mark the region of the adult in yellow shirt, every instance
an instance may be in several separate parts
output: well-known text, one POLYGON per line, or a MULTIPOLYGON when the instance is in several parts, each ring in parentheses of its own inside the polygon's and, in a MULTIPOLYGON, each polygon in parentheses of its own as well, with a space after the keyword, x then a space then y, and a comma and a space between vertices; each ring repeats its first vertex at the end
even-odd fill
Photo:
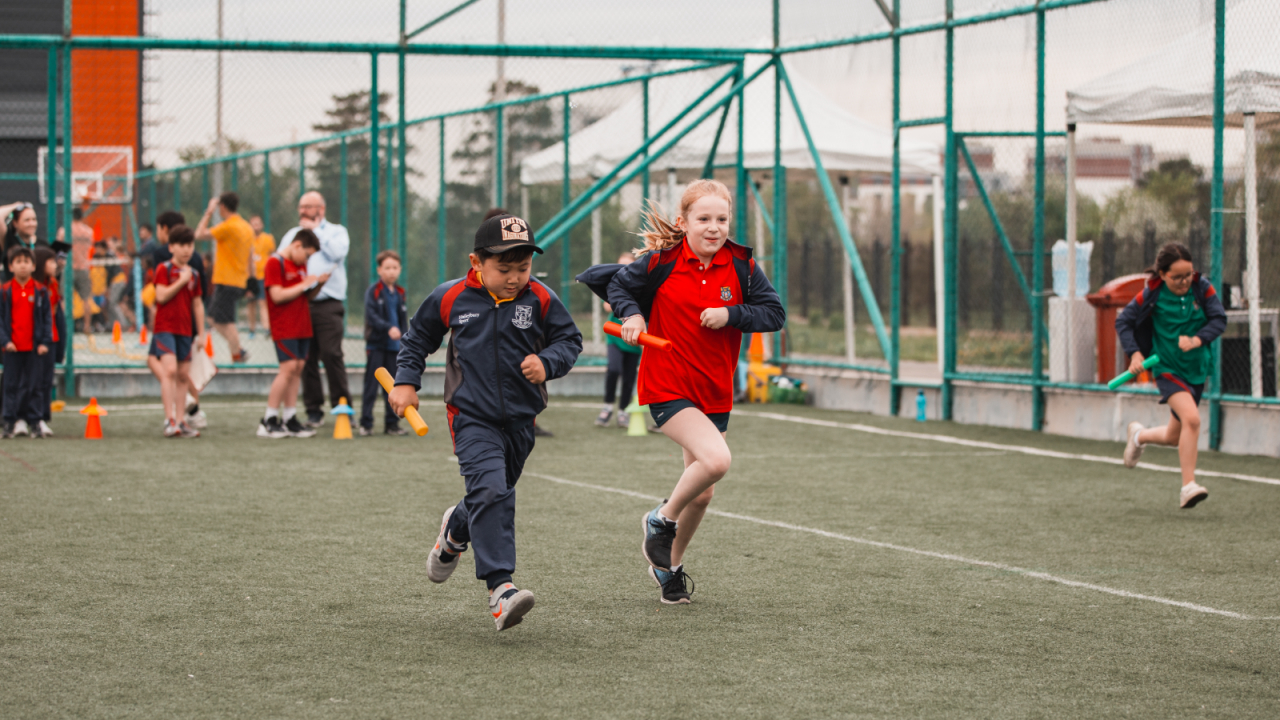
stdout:
POLYGON ((255 234, 252 227, 237 212, 239 201, 235 192, 226 192, 211 200, 195 231, 196 240, 214 239, 215 243, 214 267, 212 277, 214 291, 208 312, 215 329, 226 339, 235 363, 247 362, 248 353, 242 348, 236 325, 236 305, 244 294, 251 268, 250 262, 255 234), (211 229, 210 224, 215 210, 224 219, 211 229))
POLYGON ((254 272, 248 281, 246 293, 250 298, 245 310, 251 339, 255 333, 259 321, 266 332, 270 333, 267 305, 263 283, 266 262, 275 250, 276 244, 273 235, 264 231, 264 225, 261 217, 256 215, 251 217, 249 222, 255 233, 253 245, 253 256, 254 272))

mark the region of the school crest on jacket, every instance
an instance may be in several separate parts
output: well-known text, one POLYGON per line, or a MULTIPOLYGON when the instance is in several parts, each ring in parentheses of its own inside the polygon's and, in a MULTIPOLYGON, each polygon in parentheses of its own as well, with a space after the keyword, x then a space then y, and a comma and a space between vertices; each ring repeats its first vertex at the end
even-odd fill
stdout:
POLYGON ((514 315, 511 323, 518 328, 523 329, 529 329, 532 325, 532 306, 521 306, 514 307, 514 315))

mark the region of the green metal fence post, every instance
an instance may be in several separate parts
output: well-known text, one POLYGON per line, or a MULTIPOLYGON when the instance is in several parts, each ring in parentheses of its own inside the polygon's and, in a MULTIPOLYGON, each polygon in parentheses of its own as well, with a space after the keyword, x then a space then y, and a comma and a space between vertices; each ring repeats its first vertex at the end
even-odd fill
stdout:
POLYGON ((271 184, 271 177, 270 152, 264 152, 262 156, 263 176, 263 199, 264 203, 263 212, 263 218, 264 230, 267 232, 272 232, 271 211, 272 207, 271 184))
POLYGON ((340 165, 339 188, 340 193, 339 202, 339 222, 346 228, 348 224, 349 191, 348 146, 347 137, 342 137, 340 145, 340 165))
MULTIPOLYGON (((46 190, 46 231, 47 237, 51 242, 56 235, 57 225, 57 186, 56 163, 57 155, 58 54, 57 48, 50 47, 47 54, 47 133, 44 182, 46 190)), ((69 231, 66 231, 68 243, 70 239, 69 231)))
MULTIPOLYGON (((774 211, 773 264, 774 284, 785 311, 788 307, 785 258, 787 237, 786 190, 785 169, 782 164, 781 151, 782 115, 782 80, 781 57, 777 52, 780 45, 780 0, 772 0, 772 47, 774 52, 771 57, 774 73, 774 124, 773 203, 774 211)), ((782 357, 782 336, 785 330, 773 334, 773 357, 782 357)))
MULTIPOLYGON (((62 224, 64 231, 64 241, 74 244, 73 225, 73 189, 71 156, 73 148, 72 125, 72 54, 70 44, 64 44, 62 58, 63 131, 62 135, 63 161, 63 201, 62 224)), ((75 320, 74 315, 74 267, 72 262, 67 262, 64 275, 66 328, 67 332, 64 368, 64 397, 75 397, 76 391, 74 352, 75 320)), ((50 189, 50 201, 54 199, 55 189, 50 189)), ((69 16, 66 20, 69 29, 69 16)), ((88 299, 84 298, 86 308, 88 299)))
POLYGON ((157 206, 158 202, 157 193, 157 179, 156 175, 152 175, 149 179, 149 214, 151 226, 154 232, 158 215, 158 210, 157 206))
POLYGON ((173 209, 178 212, 181 212, 182 203, 181 200, 181 171, 173 171, 173 197, 174 205, 173 209))
POLYGON ((494 193, 494 207, 502 207, 505 201, 505 176, 506 172, 505 163, 505 115, 503 105, 495 109, 495 132, 494 139, 495 151, 494 170, 495 174, 494 193))
POLYGON ((1044 257, 1045 163, 1045 11, 1041 9, 1036 12, 1037 71, 1036 100, 1036 151, 1032 254, 1032 297, 1031 310, 1033 319, 1032 356, 1032 376, 1036 382, 1032 387, 1032 429, 1039 432, 1043 427, 1045 399, 1043 389, 1043 356, 1045 331, 1043 307, 1044 299, 1044 257))
POLYGON ((234 159, 231 162, 231 190, 234 192, 238 192, 239 171, 239 161, 234 159))
MULTIPOLYGON (((647 142, 649 138, 650 104, 649 80, 645 79, 642 83, 642 96, 643 100, 642 121, 642 142, 647 142)), ((650 172, 647 165, 642 174, 642 200, 647 200, 650 195, 650 172)), ((648 156, 647 149, 644 158, 647 159, 648 156)))
MULTIPOLYGON (((956 283, 958 278, 956 256, 958 221, 957 205, 958 199, 958 173, 954 124, 954 29, 948 26, 945 32, 945 96, 944 121, 946 134, 945 163, 946 184, 945 190, 943 254, 944 276, 944 345, 943 374, 941 392, 941 416, 944 421, 953 418, 954 388, 950 375, 956 371, 957 319, 957 304, 956 283)), ((949 24, 953 16, 953 0, 946 0, 946 18, 949 24)))
MULTIPOLYGON (((385 228, 383 240, 380 244, 380 249, 392 249, 398 247, 398 242, 394 235, 394 229, 396 225, 396 216, 395 197, 396 193, 395 170, 395 127, 388 128, 386 140, 386 163, 387 167, 385 199, 383 203, 385 208, 385 228)), ((372 276, 369 283, 373 282, 372 276)))
MULTIPOLYGON (((901 253, 901 212, 900 129, 898 125, 901 119, 901 37, 895 33, 891 41, 893 73, 892 98, 893 148, 891 175, 891 233, 890 304, 890 316, 891 330, 890 347, 882 348, 890 369, 889 416, 895 416, 899 414, 901 390, 897 383, 899 376, 899 356, 901 305, 900 291, 901 253)), ((899 0, 893 0, 893 20, 899 16, 899 0)))
POLYGON ((380 118, 378 54, 373 52, 370 56, 371 62, 371 92, 370 96, 371 112, 369 172, 370 172, 370 201, 369 206, 370 224, 369 267, 371 278, 376 265, 375 257, 378 251, 379 227, 379 208, 380 196, 379 192, 380 158, 380 130, 379 126, 380 118))
MULTIPOLYGON (((569 94, 564 94, 564 100, 562 126, 563 161, 562 172, 562 209, 569 207, 571 195, 570 134, 570 111, 572 107, 569 94)), ((566 233, 562 239, 561 248, 561 300, 569 308, 569 293, 571 289, 571 277, 570 233, 566 233)))
POLYGON ((447 196, 446 165, 445 118, 441 117, 439 121, 439 166, 438 171, 439 177, 437 209, 438 223, 437 253, 438 257, 438 283, 442 284, 448 279, 447 268, 447 196))
POLYGON ((299 189, 298 191, 299 197, 307 192, 306 177, 306 149, 304 145, 297 148, 298 156, 298 179, 299 189))
MULTIPOLYGON (((1213 178, 1211 188, 1211 244, 1210 281, 1217 287, 1221 287, 1223 276, 1223 208, 1224 154, 1225 30, 1225 10, 1226 0, 1215 0, 1215 50, 1213 128, 1214 150, 1213 178)), ((1211 370, 1212 378, 1208 409, 1209 443, 1210 449, 1218 450, 1221 438, 1221 342, 1211 344, 1211 370)))
MULTIPOLYGON (((748 180, 744 160, 744 108, 745 88, 739 91, 736 101, 737 105, 737 135, 735 168, 736 180, 734 229, 739 241, 746 245, 748 241, 747 223, 748 187, 748 180)), ((740 70, 734 82, 740 82, 744 75, 744 70, 740 70)))
POLYGON ((198 208, 203 208, 210 198, 210 179, 209 164, 202 165, 202 180, 200 201, 197 205, 198 208))
POLYGON ((403 262, 406 255, 408 206, 407 202, 406 131, 406 53, 401 52, 399 56, 399 66, 398 70, 399 86, 398 161, 399 165, 397 183, 398 209, 397 246, 403 262))

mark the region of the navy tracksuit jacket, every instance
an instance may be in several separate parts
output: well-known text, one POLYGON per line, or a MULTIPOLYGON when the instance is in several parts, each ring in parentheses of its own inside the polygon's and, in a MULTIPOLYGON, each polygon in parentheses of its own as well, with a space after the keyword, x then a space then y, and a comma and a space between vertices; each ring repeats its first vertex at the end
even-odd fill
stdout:
POLYGON ((455 449, 467 494, 454 511, 447 530, 456 542, 470 542, 475 552, 476 574, 491 589, 509 581, 515 568, 514 487, 534 445, 533 420, 548 404, 545 384, 533 384, 524 377, 519 367, 527 355, 535 354, 542 360, 548 380, 567 375, 582 350, 582 336, 565 307, 547 287, 534 278, 512 301, 497 303, 480 282, 473 270, 467 276, 438 286, 413 315, 408 332, 402 337, 395 382, 420 388, 426 356, 436 351, 449 333, 444 396, 455 449))
MULTIPOLYGON (((51 354, 55 348, 52 339, 52 316, 47 288, 36 283, 33 306, 32 349, 28 351, 11 352, 3 350, 3 376, 0 414, 6 424, 21 419, 33 424, 42 419, 47 404, 41 402, 39 384, 42 377, 41 361, 35 349, 38 345, 45 345, 51 354)), ((0 286, 0 348, 9 343, 12 330, 13 291, 13 280, 0 286)))
POLYGON ((399 342, 389 339, 388 332, 393 325, 399 329, 403 336, 408 327, 408 320, 404 289, 398 285, 390 292, 380 279, 365 292, 365 314, 366 365, 363 389, 360 423, 361 427, 372 429, 374 408, 380 392, 384 394, 384 427, 389 429, 398 427, 399 420, 391 407, 374 375, 377 368, 382 367, 393 375, 397 372, 396 361, 399 350, 399 342))
MULTIPOLYGON (((1153 275, 1142 289, 1117 317, 1115 327, 1123 349, 1126 354, 1142 352, 1144 356, 1151 356, 1154 339, 1154 313, 1159 295, 1164 288, 1164 281, 1157 275, 1153 275)), ((1195 299, 1205 311, 1207 323, 1197 334, 1206 348, 1226 330, 1227 316, 1216 291, 1208 279, 1197 273, 1192 280, 1191 291, 1195 299)))

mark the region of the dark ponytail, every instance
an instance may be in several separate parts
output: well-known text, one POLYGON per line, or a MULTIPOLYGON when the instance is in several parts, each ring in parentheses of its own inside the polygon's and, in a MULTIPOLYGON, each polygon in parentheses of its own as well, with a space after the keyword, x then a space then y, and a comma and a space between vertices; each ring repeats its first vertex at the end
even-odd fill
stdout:
POLYGON ((1193 262, 1190 250, 1183 244, 1174 242, 1165 245, 1158 251, 1154 264, 1144 271, 1153 276, 1157 276, 1168 271, 1175 262, 1182 260, 1193 262))

